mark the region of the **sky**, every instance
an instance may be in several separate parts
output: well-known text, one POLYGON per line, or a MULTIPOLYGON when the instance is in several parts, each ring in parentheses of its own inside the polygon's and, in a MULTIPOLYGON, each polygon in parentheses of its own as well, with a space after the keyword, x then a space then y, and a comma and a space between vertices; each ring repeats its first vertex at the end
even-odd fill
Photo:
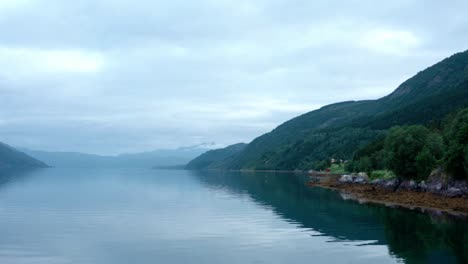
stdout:
POLYGON ((296 116, 334 102, 378 98, 390 93, 402 82, 427 67, 455 53, 468 49, 468 1, 406 0, 378 1, 373 0, 345 1, 317 0, 173 0, 169 1, 147 0, 0 0, 0 141, 17 147, 53 151, 76 151, 100 154, 115 154, 194 145, 213 141, 218 146, 249 141, 296 116))

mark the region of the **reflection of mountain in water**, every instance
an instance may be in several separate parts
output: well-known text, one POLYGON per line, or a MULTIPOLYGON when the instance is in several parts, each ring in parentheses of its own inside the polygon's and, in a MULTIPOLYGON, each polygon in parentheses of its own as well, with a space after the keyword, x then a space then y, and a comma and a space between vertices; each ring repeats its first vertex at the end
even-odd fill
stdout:
POLYGON ((0 190, 6 186, 6 185, 23 180, 30 176, 34 175, 34 172, 48 170, 45 168, 26 168, 24 169, 0 169, 0 190))
POLYGON ((194 176, 209 187, 220 189, 225 189, 231 192, 248 195, 257 202, 270 207, 277 214, 284 218, 298 223, 305 228, 309 228, 339 240, 366 241, 373 241, 377 244, 386 244, 392 254, 404 259, 408 263, 468 263, 468 223, 450 219, 440 219, 436 221, 427 215, 407 210, 400 210, 374 205, 361 205, 356 202, 342 199, 338 193, 322 189, 304 187, 308 177, 288 174, 246 173, 223 173, 212 171, 204 171, 202 172, 193 172, 194 176))

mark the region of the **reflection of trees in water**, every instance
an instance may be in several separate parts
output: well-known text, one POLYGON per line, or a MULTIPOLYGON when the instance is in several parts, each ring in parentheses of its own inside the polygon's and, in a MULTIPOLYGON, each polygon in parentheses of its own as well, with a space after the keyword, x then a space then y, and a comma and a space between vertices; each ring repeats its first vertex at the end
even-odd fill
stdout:
POLYGON ((468 223, 444 217, 433 217, 419 213, 400 210, 381 210, 380 218, 383 222, 390 252, 407 260, 407 263, 468 263, 468 223))
POLYGON ((388 245, 390 253, 404 259, 408 263, 468 263, 468 223, 448 218, 432 218, 431 216, 407 210, 399 210, 376 205, 360 205, 356 202, 343 200, 338 193, 322 189, 305 187, 308 178, 300 175, 261 173, 224 173, 212 171, 205 171, 201 172, 193 172, 194 177, 211 188, 225 189, 231 192, 248 195, 261 205, 266 205, 283 218, 296 222, 302 227, 309 228, 340 240, 365 241, 373 241, 377 244, 384 244, 388 245))

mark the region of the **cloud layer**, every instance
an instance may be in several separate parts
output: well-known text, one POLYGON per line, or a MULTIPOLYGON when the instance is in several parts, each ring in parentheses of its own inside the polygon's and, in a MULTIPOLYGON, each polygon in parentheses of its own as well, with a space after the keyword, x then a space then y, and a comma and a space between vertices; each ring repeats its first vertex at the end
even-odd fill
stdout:
POLYGON ((428 66, 454 53, 468 48, 468 18, 464 11, 468 9, 467 1, 442 1, 400 0, 388 2, 365 1, 243 0, 158 1, 100 0, 63 1, 53 0, 0 0, 0 140, 18 146, 36 149, 78 151, 109 154, 175 147, 213 141, 224 145, 242 141, 247 142, 294 116, 336 101, 378 98, 392 91, 403 81, 428 66))

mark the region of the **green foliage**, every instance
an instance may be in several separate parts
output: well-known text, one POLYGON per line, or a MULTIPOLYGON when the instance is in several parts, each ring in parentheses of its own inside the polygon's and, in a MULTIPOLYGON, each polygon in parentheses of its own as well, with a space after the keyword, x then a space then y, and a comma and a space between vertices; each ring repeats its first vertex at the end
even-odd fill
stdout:
POLYGON ((356 172, 363 171, 389 169, 393 171, 402 179, 426 179, 433 169, 442 165, 457 178, 463 178, 468 179, 468 108, 449 116, 443 121, 431 123, 430 128, 418 125, 417 126, 395 127, 391 129, 389 133, 384 139, 378 140, 356 151, 354 157, 347 165, 347 170, 356 172))
POLYGON ((314 170, 320 171, 324 171, 325 170, 331 166, 331 163, 329 159, 324 160, 315 162, 313 166, 312 166, 314 170))
POLYGON ((379 170, 392 167, 401 173, 402 177, 425 177, 429 168, 423 169, 428 164, 438 165, 445 151, 444 144, 450 149, 444 159, 444 165, 456 175, 465 175, 465 142, 464 135, 468 135, 468 128, 456 128, 457 135, 446 137, 444 132, 445 143, 436 132, 424 133, 424 140, 409 135, 401 138, 394 135, 394 139, 405 145, 401 147, 396 143, 390 143, 385 147, 382 139, 391 127, 431 124, 432 128, 442 127, 438 121, 448 114, 468 106, 468 77, 466 73, 468 62, 468 51, 454 55, 419 73, 399 86, 392 94, 377 100, 343 102, 326 106, 314 111, 302 115, 286 122, 269 133, 255 139, 240 152, 215 166, 232 169, 272 169, 285 170, 302 169, 306 170, 319 167, 321 161, 332 158, 347 160, 353 159, 346 166, 347 170, 379 170), (355 152, 372 142, 376 143, 361 152, 355 152), (405 140, 409 141, 406 146, 405 140))
POLYGON ((392 179, 396 178, 396 176, 392 171, 388 170, 374 170, 376 171, 372 171, 369 176, 370 176, 370 179, 392 179))
POLYGON ((466 146, 464 152, 465 153, 464 164, 465 178, 467 178, 468 172, 468 146, 466 146))
POLYGON ((438 145, 442 143, 440 136, 430 131, 425 127, 417 125, 419 126, 398 127, 391 129, 391 130, 385 141, 385 151, 389 153, 388 168, 396 173, 399 178, 408 179, 413 178, 424 179, 428 177, 430 172, 436 165, 437 158, 442 156, 441 150, 443 146, 438 145))
POLYGON ((373 170, 369 175, 370 179, 392 179, 396 177, 396 176, 392 171, 388 170, 373 170))
POLYGON ((362 148, 358 149, 354 155, 353 159, 348 165, 348 170, 356 172, 370 172, 374 170, 381 170, 385 168, 387 163, 388 157, 388 153, 384 149, 384 139, 380 139, 367 145, 362 148))
POLYGON ((355 168, 357 171, 364 172, 370 172, 372 169, 372 162, 370 158, 371 157, 365 156, 361 158, 356 162, 355 168))
POLYGON ((346 172, 344 164, 332 164, 330 167, 330 173, 335 174, 344 174, 346 172))
POLYGON ((255 169, 272 169, 287 170, 300 169, 304 170, 313 169, 317 169, 317 163, 325 160, 329 160, 332 158, 346 160, 351 158, 355 150, 371 142, 381 135, 382 131, 374 131, 365 129, 349 128, 342 129, 333 131, 327 130, 318 131, 312 135, 291 144, 284 145, 274 151, 267 152, 261 156, 259 160, 252 160, 247 167, 255 169))
POLYGON ((426 176, 429 176, 437 161, 434 156, 431 152, 428 147, 424 147, 417 155, 415 161, 415 165, 417 173, 419 179, 424 179, 428 177, 426 176))
POLYGON ((467 159, 468 152, 467 148, 468 144, 468 109, 459 112, 452 118, 448 122, 444 131, 444 137, 447 143, 447 150, 444 157, 444 165, 448 172, 452 174, 457 178, 463 178, 468 179, 468 157, 467 159))
POLYGON ((242 143, 232 145, 222 149, 211 150, 201 155, 188 163, 185 168, 188 169, 202 170, 205 169, 220 169, 225 168, 228 163, 246 147, 246 144, 242 143))

